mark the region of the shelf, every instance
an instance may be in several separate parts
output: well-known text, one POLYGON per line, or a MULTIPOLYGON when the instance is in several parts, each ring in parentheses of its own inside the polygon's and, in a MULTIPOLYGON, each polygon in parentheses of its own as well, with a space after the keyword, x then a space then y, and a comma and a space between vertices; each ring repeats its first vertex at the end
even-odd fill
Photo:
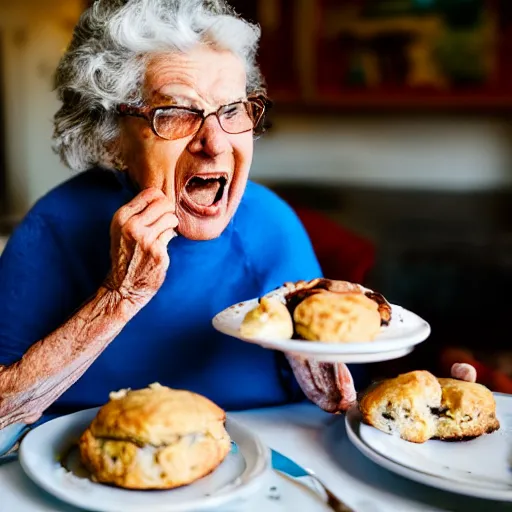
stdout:
POLYGON ((322 112, 331 110, 335 112, 348 111, 352 112, 373 110, 382 111, 399 109, 405 111, 424 111, 441 110, 445 112, 462 111, 469 113, 473 112, 490 111, 508 112, 512 110, 512 93, 468 92, 450 93, 398 91, 390 92, 375 92, 347 90, 347 91, 334 94, 330 93, 320 94, 315 98, 302 100, 296 95, 279 94, 271 96, 275 104, 275 108, 279 110, 309 111, 317 109, 322 112))

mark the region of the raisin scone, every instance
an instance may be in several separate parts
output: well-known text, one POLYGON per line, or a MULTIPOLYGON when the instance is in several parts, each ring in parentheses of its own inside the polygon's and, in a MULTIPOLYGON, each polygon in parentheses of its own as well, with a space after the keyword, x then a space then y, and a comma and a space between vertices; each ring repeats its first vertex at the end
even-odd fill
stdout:
POLYGON ((294 327, 292 318, 286 306, 276 298, 262 297, 259 301, 258 306, 248 312, 245 316, 240 326, 240 334, 244 337, 250 338, 271 339, 291 339, 294 333, 294 327))
POLYGON ((148 388, 137 390, 124 390, 111 394, 109 402, 103 406, 79 440, 79 448, 82 461, 91 474, 94 481, 130 489, 170 489, 189 484, 209 474, 220 465, 231 450, 231 440, 225 428, 225 412, 215 404, 203 396, 183 390, 176 390, 152 383, 148 388))
POLYGON ((500 423, 496 416, 496 404, 492 392, 484 386, 477 383, 461 381, 449 378, 438 378, 442 391, 442 399, 440 409, 432 411, 438 418, 437 427, 435 438, 455 441, 474 438, 487 433, 492 433, 500 428, 500 423))
POLYGON ((311 295, 303 300, 295 309, 293 315, 295 330, 302 339, 312 341, 322 341, 328 343, 344 343, 372 341, 381 330, 381 319, 377 303, 361 293, 348 292, 344 293, 335 293, 327 291, 323 291, 311 295))
POLYGON ((398 435, 405 440, 416 443, 423 443, 434 436, 437 431, 437 417, 431 412, 440 408, 442 396, 441 386, 435 376, 426 371, 414 371, 381 382, 371 387, 363 396, 359 403, 359 407, 364 422, 386 433, 398 435))
POLYGON ((371 387, 362 397, 359 406, 364 422, 384 432, 398 435, 403 439, 411 442, 422 443, 430 439, 458 441, 474 438, 499 429, 500 425, 496 415, 496 404, 491 391, 479 384, 448 378, 437 378, 428 371, 413 371, 379 383, 371 387))

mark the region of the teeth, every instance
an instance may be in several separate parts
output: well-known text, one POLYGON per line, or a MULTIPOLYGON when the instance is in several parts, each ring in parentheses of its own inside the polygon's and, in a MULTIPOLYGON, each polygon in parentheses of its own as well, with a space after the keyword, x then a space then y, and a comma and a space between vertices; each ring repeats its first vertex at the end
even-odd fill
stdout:
POLYGON ((199 179, 203 181, 220 180, 227 182, 227 180, 226 175, 222 174, 217 174, 219 175, 197 175, 193 176, 188 180, 189 182, 195 179, 199 179))

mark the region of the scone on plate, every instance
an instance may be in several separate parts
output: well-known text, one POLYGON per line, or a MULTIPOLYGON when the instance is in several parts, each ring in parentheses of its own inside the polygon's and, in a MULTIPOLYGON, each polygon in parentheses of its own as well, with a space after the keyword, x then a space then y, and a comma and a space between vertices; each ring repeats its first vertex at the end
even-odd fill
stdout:
POLYGON ((460 440, 469 439, 499 430, 500 425, 496 415, 496 404, 492 392, 481 384, 456 380, 449 378, 438 378, 442 391, 442 399, 440 409, 432 412, 438 417, 435 437, 444 440, 460 440))
POLYGON ((433 437, 437 430, 437 418, 432 414, 432 410, 437 410, 441 405, 442 391, 439 383, 435 376, 426 371, 414 371, 381 382, 374 386, 365 393, 360 401, 359 406, 364 422, 386 433, 398 435, 403 439, 416 443, 422 443, 433 437))
POLYGON ((304 300, 312 295, 326 291, 336 294, 361 294, 374 301, 377 305, 381 320, 381 326, 388 326, 392 317, 392 309, 391 305, 382 294, 366 288, 359 284, 346 281, 323 278, 317 278, 310 281, 298 281, 294 283, 285 283, 285 288, 287 291, 285 297, 288 307, 292 314, 297 306, 304 300))
POLYGON ((322 291, 313 294, 301 301, 294 310, 293 317, 297 334, 303 339, 313 341, 320 341, 336 343, 366 342, 374 339, 381 329, 381 320, 377 303, 361 293, 353 292, 337 293, 326 291, 322 291))
POLYGON ((379 383, 369 389, 360 400, 359 406, 364 422, 386 433, 399 435, 403 439, 411 442, 422 443, 430 439, 458 441, 470 439, 498 430, 500 425, 496 415, 496 403, 490 390, 479 384, 446 378, 438 378, 426 371, 413 371, 379 383))
POLYGON ((365 288, 359 284, 322 278, 318 278, 310 281, 289 282, 284 284, 280 293, 285 292, 281 300, 274 296, 275 290, 260 298, 258 305, 247 313, 240 324, 239 333, 243 338, 256 338, 272 340, 282 340, 295 339, 333 343, 348 343, 373 341, 379 333, 382 326, 388 326, 391 320, 392 307, 382 295, 365 288))
POLYGON ((292 338, 294 331, 293 320, 286 306, 276 298, 262 297, 259 302, 258 306, 248 312, 245 316, 240 326, 240 334, 244 337, 249 338, 272 339, 288 339, 292 338))
POLYGON ((102 407, 79 441, 79 448, 82 461, 95 481, 130 489, 169 489, 189 484, 211 473, 227 456, 231 448, 231 440, 225 428, 225 412, 215 404, 203 396, 183 390, 175 390, 155 383, 144 389, 122 391, 111 394, 110 401, 102 407))

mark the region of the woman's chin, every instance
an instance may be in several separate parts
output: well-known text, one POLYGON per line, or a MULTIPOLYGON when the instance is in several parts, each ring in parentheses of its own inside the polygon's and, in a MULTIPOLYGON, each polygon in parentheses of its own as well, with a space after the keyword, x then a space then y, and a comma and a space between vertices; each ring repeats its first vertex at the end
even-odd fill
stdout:
POLYGON ((179 223, 178 228, 179 235, 185 238, 197 241, 202 241, 211 240, 219 237, 225 229, 230 221, 230 217, 227 213, 214 217, 197 217, 186 213, 178 216, 179 223))

